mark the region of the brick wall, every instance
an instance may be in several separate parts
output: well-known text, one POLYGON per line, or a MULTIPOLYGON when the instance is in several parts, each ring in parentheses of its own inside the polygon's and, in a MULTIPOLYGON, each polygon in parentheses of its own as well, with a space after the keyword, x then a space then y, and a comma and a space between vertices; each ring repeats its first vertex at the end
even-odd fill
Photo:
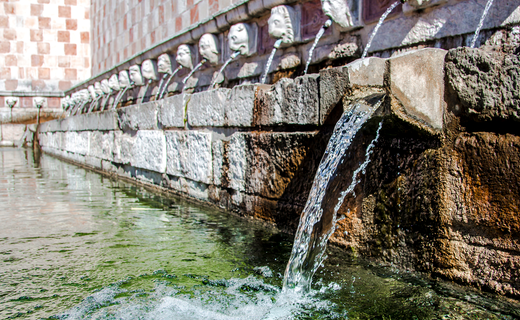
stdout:
MULTIPOLYGON (((2 96, 11 95, 48 96, 57 95, 91 76, 90 47, 90 0, 2 0, 0 4, 0 91, 2 96)), ((17 107, 32 107, 32 98, 22 98, 17 107)), ((59 101, 49 100, 46 105, 59 107, 59 101)), ((1 108, 5 98, 0 97, 1 108)))
POLYGON ((234 4, 240 2, 239 0, 92 0, 92 30, 93 50, 92 55, 93 59, 92 73, 95 75, 107 70, 134 55, 172 37, 192 25, 197 23, 234 4))

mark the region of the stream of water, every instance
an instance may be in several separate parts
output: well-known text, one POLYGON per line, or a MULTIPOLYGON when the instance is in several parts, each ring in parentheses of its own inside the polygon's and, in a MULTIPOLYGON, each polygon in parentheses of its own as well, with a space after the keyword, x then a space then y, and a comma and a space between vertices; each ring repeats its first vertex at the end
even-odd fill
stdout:
POLYGON ((361 59, 363 59, 367 56, 369 48, 370 48, 375 36, 376 35, 378 30, 381 26, 387 17, 400 3, 400 1, 396 1, 388 8, 387 9, 380 18, 377 25, 374 28, 370 36, 366 46, 361 57, 361 59))
POLYGON ((470 47, 473 48, 474 48, 480 32, 483 26, 484 21, 490 8, 493 3, 493 0, 488 0, 487 2, 476 30, 472 39, 470 47))
POLYGON ((186 84, 187 80, 191 78, 191 76, 207 61, 204 59, 200 61, 191 71, 182 81, 183 84, 186 84))
POLYGON ((228 65, 237 57, 240 55, 240 51, 236 51, 228 58, 219 70, 214 79, 213 79, 209 88, 210 90, 214 88, 220 76, 228 65))
POLYGON ((265 70, 260 82, 262 84, 264 84, 266 80, 268 74, 275 55, 277 50, 280 46, 282 44, 282 40, 281 39, 277 39, 273 47, 273 49, 270 55, 266 64, 265 70))
POLYGON ((514 310, 503 308, 504 303, 480 293, 436 281, 425 280, 392 268, 372 265, 346 255, 343 251, 329 247, 327 259, 317 271, 309 293, 283 292, 282 285, 284 268, 291 254, 292 236, 253 221, 191 204, 179 199, 153 194, 140 187, 113 180, 46 155, 38 155, 27 149, 0 148, 0 319, 202 319, 206 320, 289 319, 513 319, 514 310))
POLYGON ((313 43, 309 51, 309 54, 304 71, 304 74, 307 74, 308 68, 312 60, 313 53, 319 41, 325 32, 328 27, 333 23, 330 19, 325 22, 325 23, 320 29, 317 34, 313 43))
MULTIPOLYGON (((377 101, 374 106, 361 102, 357 103, 350 107, 350 111, 344 113, 337 123, 316 173, 311 191, 301 217, 293 246, 291 257, 286 268, 284 280, 284 291, 308 292, 312 283, 312 277, 324 260, 324 255, 327 243, 335 228, 336 218, 330 219, 334 222, 328 229, 319 225, 323 213, 322 202, 324 198, 330 181, 336 172, 336 169, 356 134, 363 125, 370 117, 375 109, 380 105, 381 101, 377 101)), ((352 191, 357 181, 356 175, 353 181, 352 191)))

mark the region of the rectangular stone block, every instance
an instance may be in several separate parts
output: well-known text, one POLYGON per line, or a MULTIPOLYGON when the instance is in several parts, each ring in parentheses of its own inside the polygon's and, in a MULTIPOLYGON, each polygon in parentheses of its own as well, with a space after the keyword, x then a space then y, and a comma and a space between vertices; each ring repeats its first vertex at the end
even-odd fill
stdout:
POLYGON ((224 142, 221 140, 217 140, 212 142, 212 160, 213 170, 212 183, 217 186, 220 186, 222 182, 223 171, 223 167, 224 157, 223 159, 224 151, 224 142))
POLYGON ((357 60, 345 66, 320 70, 320 124, 324 123, 332 109, 338 105, 349 89, 375 87, 382 87, 384 83, 385 59, 371 57, 361 60, 357 60))
POLYGON ((26 129, 26 125, 22 124, 2 124, 1 127, 1 134, 2 140, 7 141, 20 141, 22 138, 26 129))
POLYGON ((139 130, 136 135, 132 146, 131 165, 135 167, 157 172, 164 173, 166 168, 166 144, 164 132, 157 130, 139 130))
POLYGON ((82 114, 74 116, 69 117, 62 122, 61 129, 63 131, 91 131, 100 130, 104 131, 119 130, 117 112, 114 110, 110 110, 108 111, 98 112, 87 114, 82 114))
POLYGON ((167 159, 166 172, 170 175, 186 178, 195 181, 211 184, 213 179, 212 160, 212 134, 208 132, 192 131, 165 131, 166 141, 167 159))
POLYGON ((40 132, 50 132, 61 131, 61 121, 63 120, 51 120, 53 121, 48 121, 40 124, 39 131, 40 132))
POLYGON ((279 80, 274 86, 265 86, 259 87, 256 100, 257 114, 255 124, 268 126, 294 124, 307 125, 317 125, 319 120, 319 106, 318 81, 319 75, 315 74, 296 78, 295 80, 286 78, 279 80))
POLYGON ((428 48, 410 52, 388 59, 388 89, 395 98, 399 101, 398 105, 392 103, 392 111, 405 121, 411 122, 420 127, 428 131, 440 131, 443 127, 443 117, 446 106, 444 99, 444 60, 447 50, 428 48))
POLYGON ((158 113, 158 121, 161 128, 173 128, 178 127, 183 128, 185 125, 185 114, 186 106, 191 98, 191 94, 179 94, 162 100, 162 104, 159 108, 158 113))
POLYGON ((227 170, 223 174, 222 185, 237 191, 245 191, 246 187, 246 171, 248 164, 246 145, 246 133, 236 133, 231 136, 230 140, 224 143, 225 148, 223 160, 228 164, 227 170))
POLYGON ((129 106, 124 108, 117 109, 119 123, 119 127, 124 131, 130 130, 134 131, 141 130, 158 130, 158 111, 162 102, 160 99, 158 102, 151 102, 129 106))
POLYGON ((91 133, 91 140, 89 154, 90 156, 95 157, 106 160, 111 161, 114 159, 114 131, 105 132, 95 131, 91 133))
POLYGON ((230 90, 229 100, 226 104, 226 125, 228 126, 247 127, 252 126, 253 122, 254 105, 255 101, 256 93, 258 86, 256 85, 239 85, 230 90))
MULTIPOLYGON (((292 183, 297 173, 302 171, 302 166, 312 143, 315 133, 311 132, 294 132, 284 133, 263 133, 259 134, 251 133, 244 136, 246 143, 245 157, 247 161, 244 174, 245 180, 245 192, 249 194, 255 194, 274 199, 280 198, 286 192, 286 188, 292 183)), ((307 176, 312 170, 304 170, 307 176)))
POLYGON ((89 142, 90 132, 65 132, 65 146, 64 150, 73 153, 83 155, 87 155, 89 150, 89 142))
POLYGON ((133 147, 135 140, 135 136, 129 135, 131 134, 126 134, 120 131, 114 131, 114 147, 113 152, 114 158, 113 162, 121 164, 130 164, 132 157, 133 147))
POLYGON ((228 103, 228 99, 231 89, 217 89, 193 94, 190 99, 187 107, 188 123, 193 127, 200 127, 209 126, 220 127, 225 125, 226 104, 228 103))

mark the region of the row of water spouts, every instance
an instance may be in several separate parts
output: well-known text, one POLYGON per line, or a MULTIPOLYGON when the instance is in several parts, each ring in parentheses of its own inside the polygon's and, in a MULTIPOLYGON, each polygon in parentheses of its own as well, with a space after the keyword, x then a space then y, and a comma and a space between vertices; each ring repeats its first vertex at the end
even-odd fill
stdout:
MULTIPOLYGON (((172 57, 167 53, 160 55, 156 61, 150 59, 146 60, 140 65, 135 65, 112 76, 64 98, 62 102, 64 109, 69 116, 81 113, 89 113, 95 110, 106 110, 110 98, 115 94, 110 108, 115 109, 128 90, 136 87, 145 86, 140 103, 153 94, 148 92, 152 83, 160 78, 155 97, 155 101, 164 98, 170 84, 175 75, 182 69, 190 70, 189 74, 181 81, 185 85, 192 75, 205 64, 217 65, 219 61, 218 38, 213 34, 206 33, 199 40, 199 50, 202 60, 193 68, 192 56, 193 48, 185 44, 179 46, 175 60, 178 64, 177 69, 172 68, 172 57)), ((268 74, 277 49, 283 46, 288 46, 299 40, 299 20, 293 8, 286 5, 282 5, 273 8, 268 23, 268 30, 271 37, 277 39, 269 57, 260 82, 265 83, 268 74)), ((347 31, 358 27, 359 23, 350 10, 345 0, 322 0, 322 10, 329 18, 319 30, 310 49, 304 71, 305 75, 312 60, 314 51, 320 39, 334 21, 342 31, 347 31)), ((238 23, 231 27, 228 34, 229 49, 233 52, 214 76, 210 85, 210 90, 222 82, 224 69, 235 59, 241 55, 247 56, 251 54, 254 47, 251 43, 252 35, 252 27, 246 23, 238 23)), ((383 14, 371 34, 362 54, 361 59, 366 57, 375 35, 387 17, 399 4, 408 0, 400 0, 393 3, 383 14)), ((485 17, 493 0, 488 0, 486 7, 470 46, 474 46, 485 17)))

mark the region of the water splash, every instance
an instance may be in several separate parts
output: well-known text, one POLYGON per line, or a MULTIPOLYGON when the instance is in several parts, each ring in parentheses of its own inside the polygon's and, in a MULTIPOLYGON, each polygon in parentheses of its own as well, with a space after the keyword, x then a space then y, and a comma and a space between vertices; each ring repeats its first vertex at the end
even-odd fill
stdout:
POLYGON ((493 3, 493 0, 488 0, 485 8, 483 12, 477 28, 475 31, 475 33, 472 39, 470 47, 473 48, 474 48, 478 37, 481 30, 482 29, 485 18, 490 8, 493 3))
POLYGON ((183 84, 186 84, 187 81, 194 73, 195 72, 208 60, 204 59, 203 60, 199 62, 187 76, 182 81, 183 84))
POLYGON ((175 69, 173 73, 169 76, 168 80, 165 82, 164 86, 159 95, 159 99, 163 98, 164 95, 170 83, 170 82, 177 73, 183 68, 182 65, 179 65, 179 67, 175 69))
POLYGON ((235 51, 230 57, 224 64, 220 69, 216 76, 212 81, 212 82, 210 86, 210 90, 213 89, 216 84, 216 82, 225 69, 234 59, 240 55, 240 53, 239 51, 235 51))
MULTIPOLYGON (((251 276, 242 279, 236 278, 216 280, 207 280, 195 288, 174 286, 159 282, 151 292, 133 291, 124 288, 128 281, 122 281, 103 288, 84 299, 80 304, 54 317, 61 319, 156 319, 160 320, 173 319, 196 320, 202 319, 211 320, 279 320, 299 319, 304 314, 322 319, 321 315, 326 314, 326 319, 339 319, 347 317, 346 312, 336 311, 334 304, 319 297, 322 292, 318 291, 313 291, 305 295, 300 295, 293 293, 282 293, 279 287, 266 283, 264 280, 251 276)), ((322 290, 332 294, 335 288, 330 286, 323 286, 322 290)))
POLYGON ((317 34, 315 38, 314 42, 310 50, 309 51, 309 56, 305 67, 304 74, 307 74, 308 68, 310 64, 312 59, 313 53, 320 39, 323 35, 328 27, 330 27, 332 23, 332 20, 328 19, 320 29, 317 34))
POLYGON ((282 43, 282 39, 278 39, 275 43, 272 51, 269 57, 265 68, 264 73, 261 80, 261 84, 264 84, 265 82, 269 71, 276 52, 282 43))
POLYGON ((367 56, 368 52, 369 49, 378 30, 381 26, 389 14, 401 3, 400 1, 396 1, 388 8, 387 9, 380 18, 378 23, 373 30, 363 52, 361 59, 363 59, 367 56))
MULTIPOLYGON (((324 255, 328 239, 334 231, 335 225, 331 226, 329 231, 322 233, 321 226, 317 225, 322 219, 323 212, 322 203, 330 181, 334 174, 345 152, 349 147, 356 134, 373 113, 382 103, 382 99, 378 99, 378 101, 370 105, 362 101, 355 103, 351 108, 349 112, 345 112, 336 125, 325 152, 317 170, 314 181, 297 230, 290 259, 286 267, 283 285, 284 292, 292 291, 301 292, 308 292, 310 288, 312 277, 325 258, 324 255)), ((357 177, 353 176, 352 190, 358 182, 357 177)))

